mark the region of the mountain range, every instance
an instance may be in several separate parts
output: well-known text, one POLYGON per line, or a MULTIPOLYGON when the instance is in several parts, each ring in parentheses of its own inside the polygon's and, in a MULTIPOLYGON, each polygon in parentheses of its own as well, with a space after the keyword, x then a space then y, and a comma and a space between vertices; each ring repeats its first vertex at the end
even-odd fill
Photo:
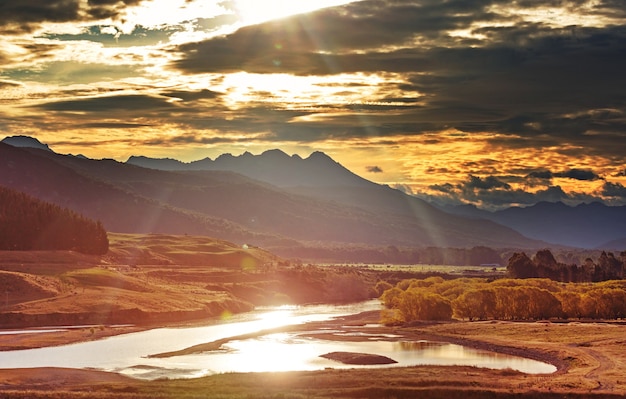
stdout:
MULTIPOLYGON (((485 215, 479 210, 472 214, 461 209, 440 209, 420 199, 389 187, 371 182, 353 173, 321 152, 315 152, 308 157, 290 156, 279 150, 271 150, 259 155, 247 153, 237 156, 226 154, 213 160, 209 159, 186 163, 171 159, 154 159, 135 155, 126 162, 111 160, 94 160, 79 156, 57 154, 34 139, 20 137, 0 142, 0 184, 17 189, 44 200, 55 203, 101 221, 108 232, 198 234, 263 246, 267 248, 304 245, 330 246, 351 245, 428 247, 460 247, 487 246, 498 248, 534 249, 549 246, 548 240, 520 232, 504 222, 485 215)), ((606 241, 622 239, 626 230, 618 223, 606 241)), ((544 223, 536 223, 537 232, 548 228, 544 223)), ((589 242, 582 242, 574 246, 589 247, 589 242)), ((562 241, 550 241, 567 246, 571 243, 562 241)))
POLYGON ((188 163, 172 159, 156 159, 143 156, 131 156, 126 163, 147 168, 168 171, 229 171, 244 175, 250 178, 268 183, 278 187, 337 187, 341 186, 354 187, 371 187, 373 183, 356 175, 333 160, 327 155, 322 152, 314 152, 307 158, 303 159, 297 155, 290 156, 278 149, 273 149, 256 156, 246 152, 239 156, 228 154, 221 155, 214 160, 208 158, 188 163))
MULTIPOLYGON (((428 210, 419 209, 425 203, 412 200, 407 202, 404 194, 361 178, 335 162, 323 153, 315 152, 305 160, 296 155, 290 156, 278 150, 272 150, 256 156, 247 152, 239 156, 224 154, 214 160, 207 158, 189 163, 171 159, 157 159, 140 156, 129 157, 127 163, 160 170, 228 170, 287 189, 292 192, 323 199, 328 199, 365 208, 375 212, 391 212, 409 216, 417 212, 428 214, 428 210)), ((493 212, 477 208, 473 205, 437 207, 448 213, 471 218, 489 220, 511 228, 530 238, 554 244, 576 248, 622 250, 626 249, 626 206, 607 206, 598 202, 569 206, 561 202, 541 202, 529 207, 515 207, 493 212)))
POLYGON ((479 209, 472 205, 467 205, 441 208, 447 212, 463 216, 489 220, 512 228, 528 237, 560 245, 589 249, 626 250, 626 206, 607 206, 599 202, 585 203, 574 206, 569 206, 561 202, 540 202, 528 207, 513 207, 498 211, 492 212, 479 209))

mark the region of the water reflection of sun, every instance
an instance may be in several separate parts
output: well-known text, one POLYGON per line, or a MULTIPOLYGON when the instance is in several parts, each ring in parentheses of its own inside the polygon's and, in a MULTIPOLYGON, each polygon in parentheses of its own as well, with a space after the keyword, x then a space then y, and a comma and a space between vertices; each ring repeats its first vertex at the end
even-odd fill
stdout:
POLYGON ((261 322, 263 330, 264 329, 279 327, 288 324, 294 313, 294 307, 285 305, 280 307, 275 310, 270 311, 263 313, 258 317, 261 322))
POLYGON ((261 336, 255 339, 235 341, 228 344, 228 349, 235 350, 231 354, 233 363, 237 364, 236 369, 243 371, 266 372, 302 370, 307 369, 316 369, 313 364, 307 365, 307 359, 316 359, 319 355, 314 345, 307 345, 306 339, 287 333, 278 333, 261 336))

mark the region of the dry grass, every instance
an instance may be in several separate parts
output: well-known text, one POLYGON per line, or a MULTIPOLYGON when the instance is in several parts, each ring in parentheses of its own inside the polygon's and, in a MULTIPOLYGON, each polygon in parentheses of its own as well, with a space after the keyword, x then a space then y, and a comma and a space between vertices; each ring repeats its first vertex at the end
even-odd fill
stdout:
MULTIPOLYGON (((491 349, 553 362, 560 370, 551 375, 528 375, 509 370, 490 370, 467 367, 437 367, 429 366, 381 369, 326 370, 316 372, 225 374, 190 380, 141 382, 113 374, 82 370, 40 369, 30 370, 3 370, 0 374, 0 398, 358 398, 564 398, 609 398, 626 396, 626 325, 618 323, 590 323, 447 322, 422 324, 409 327, 378 327, 380 333, 401 335, 406 338, 444 340, 484 349, 491 349)), ((242 260, 251 255, 259 265, 276 259, 258 248, 244 249, 220 241, 197 237, 113 235, 111 252, 101 259, 68 253, 15 253, 0 257, 0 275, 7 286, 18 286, 9 308, 3 308, 0 318, 13 311, 24 316, 33 315, 39 324, 131 322, 145 322, 141 328, 218 314, 226 307, 245 309, 248 300, 268 301, 279 298, 289 301, 322 298, 332 282, 339 293, 352 285, 354 275, 341 271, 300 268, 271 270, 247 269, 242 260)), ((0 347, 4 349, 43 346, 87 340, 136 330, 137 327, 112 328, 105 327, 47 334, 5 335, 0 337, 0 347)), ((342 329, 378 320, 353 318, 339 321, 342 329)))
MULTIPOLYGON (((364 282, 365 277, 326 269, 291 267, 280 259, 260 248, 241 246, 208 237, 157 235, 111 234, 110 251, 103 257, 88 257, 65 251, 27 252, 0 253, 0 292, 4 297, 0 305, 0 325, 4 328, 20 328, 29 326, 134 324, 147 328, 152 326, 220 316, 225 311, 234 313, 251 310, 254 305, 318 302, 334 300, 363 300, 371 293, 366 289, 371 282, 364 282), (351 287, 359 287, 364 289, 351 291, 351 287)), ((37 334, 29 338, 8 336, 0 336, 0 345, 4 350, 59 344, 86 339, 74 330, 66 333, 37 334)), ((117 334, 119 329, 106 329, 100 334, 117 334)))
MULTIPOLYGON (((402 368, 330 370, 311 372, 224 374, 189 380, 138 381, 110 374, 80 370, 41 369, 37 370, 4 370, 0 377, 0 397, 65 398, 97 397, 104 398, 376 398, 559 398, 617 398, 626 395, 624 367, 626 354, 623 350, 626 327, 619 324, 589 323, 572 323, 453 322, 429 324, 407 328, 379 327, 382 332, 420 339, 448 340, 485 349, 511 350, 516 353, 553 362, 561 367, 557 373, 542 375, 528 375, 510 370, 493 370, 468 367, 448 367, 426 366, 402 368)), ((353 319, 334 321, 343 325, 356 325, 373 320, 353 319)), ((312 326, 301 326, 305 331, 312 326)))
POLYGON ((538 322, 533 323, 507 322, 437 323, 414 331, 421 332, 474 342, 488 342, 490 346, 511 348, 517 352, 532 354, 555 360, 561 368, 561 372, 536 380, 531 378, 526 381, 518 381, 521 388, 544 390, 595 392, 626 394, 626 325, 617 322, 609 323, 592 322, 588 323, 575 322, 561 323, 538 322))

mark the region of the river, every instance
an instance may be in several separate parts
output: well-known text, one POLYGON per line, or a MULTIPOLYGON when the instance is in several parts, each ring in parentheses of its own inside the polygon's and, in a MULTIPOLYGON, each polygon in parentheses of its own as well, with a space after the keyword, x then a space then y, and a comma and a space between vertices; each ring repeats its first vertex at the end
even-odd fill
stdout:
MULTIPOLYGON (((387 366, 361 366, 347 365, 319 357, 323 354, 336 351, 368 353, 390 357, 398 362, 391 366, 432 365, 466 365, 498 369, 509 368, 531 374, 555 372, 556 368, 552 365, 529 359, 476 350, 453 344, 419 341, 398 341, 398 337, 369 334, 366 326, 356 333, 368 339, 362 342, 352 342, 325 340, 311 338, 301 332, 270 333, 248 339, 232 340, 223 345, 219 350, 189 355, 160 358, 148 357, 156 354, 184 349, 191 346, 283 326, 326 320, 334 317, 379 309, 380 304, 378 300, 343 306, 320 305, 262 308, 203 326, 160 328, 134 333, 115 336, 100 340, 47 348, 0 352, 0 368, 29 368, 48 367, 89 368, 115 372, 142 379, 171 378, 193 378, 217 373, 308 370, 317 370, 327 368, 372 367, 391 367, 387 366)), ((343 331, 332 331, 340 336, 343 331)))

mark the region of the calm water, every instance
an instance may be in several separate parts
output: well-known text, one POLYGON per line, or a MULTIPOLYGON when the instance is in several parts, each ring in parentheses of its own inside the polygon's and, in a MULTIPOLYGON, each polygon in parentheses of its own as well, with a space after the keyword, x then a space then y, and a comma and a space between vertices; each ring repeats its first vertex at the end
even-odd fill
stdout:
MULTIPOLYGON (((387 356, 397 361, 393 366, 426 365, 467 365, 491 368, 509 368, 528 373, 550 373, 557 370, 554 366, 533 360, 470 349, 458 345, 420 341, 416 342, 391 342, 389 336, 368 334, 366 325, 359 334, 369 339, 364 342, 346 342, 322 340, 305 337, 300 333, 278 333, 268 334, 252 339, 230 341, 217 351, 167 358, 149 358, 150 355, 183 349, 190 346, 276 327, 325 320, 333 317, 381 308, 378 300, 347 306, 314 306, 267 308, 236 316, 227 321, 211 325, 180 328, 163 328, 112 337, 102 340, 49 348, 16 351, 0 352, 0 368, 66 367, 71 368, 91 368, 122 373, 136 378, 153 379, 162 377, 175 378, 192 378, 216 373, 307 370, 317 370, 326 368, 385 367, 390 366, 364 366, 344 365, 318 356, 335 351, 363 352, 387 356)), ((342 335, 343 331, 332 331, 342 335)))

